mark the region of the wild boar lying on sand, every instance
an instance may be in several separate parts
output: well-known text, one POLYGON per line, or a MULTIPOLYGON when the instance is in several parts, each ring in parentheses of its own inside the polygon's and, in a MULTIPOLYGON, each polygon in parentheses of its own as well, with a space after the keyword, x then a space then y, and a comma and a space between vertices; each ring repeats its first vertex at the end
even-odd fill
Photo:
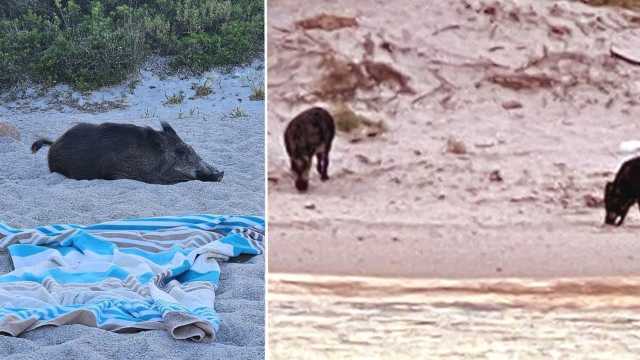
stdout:
POLYGON ((636 157, 623 163, 615 177, 614 182, 607 182, 605 189, 604 200, 606 213, 605 220, 605 224, 621 226, 631 206, 635 203, 640 204, 640 157, 636 157))
POLYGON ((318 107, 314 107, 303 112, 296 116, 288 125, 285 131, 285 140, 286 150, 290 158, 291 168, 296 176, 295 185, 298 190, 302 192, 307 190, 308 186, 309 176, 313 156, 316 155, 317 159, 317 170, 321 176, 321 180, 325 181, 329 179, 328 174, 329 154, 335 133, 335 127, 333 117, 325 110, 318 107))
POLYGON ((109 180, 122 179, 130 179, 155 184, 173 184, 190 180, 211 181, 221 181, 224 173, 203 161, 190 146, 184 143, 168 123, 162 122, 162 131, 157 131, 149 127, 141 127, 129 124, 104 123, 99 125, 83 123, 74 126, 54 142, 46 139, 40 139, 34 142, 31 148, 34 154, 44 145, 51 146, 48 155, 49 171, 59 173, 69 178, 80 180, 103 179, 109 180))

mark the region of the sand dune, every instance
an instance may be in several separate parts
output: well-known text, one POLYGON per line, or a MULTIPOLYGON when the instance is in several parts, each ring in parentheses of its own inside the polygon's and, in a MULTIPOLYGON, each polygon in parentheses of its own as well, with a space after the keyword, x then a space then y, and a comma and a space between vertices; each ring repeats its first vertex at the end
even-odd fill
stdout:
POLYGON ((271 242, 270 270, 277 272, 439 277, 566 276, 626 275, 639 273, 637 234, 640 218, 634 208, 623 228, 603 227, 604 213, 601 203, 604 183, 613 176, 625 154, 619 152, 621 142, 640 138, 637 119, 640 94, 640 67, 609 53, 618 34, 638 26, 638 14, 616 8, 588 6, 579 2, 555 1, 475 1, 325 2, 299 7, 295 1, 270 1, 269 50, 269 207, 271 242), (387 131, 370 136, 339 134, 333 150, 329 182, 321 183, 314 173, 309 194, 301 195, 294 190, 282 141, 284 126, 296 113, 314 104, 332 107, 341 102, 347 103, 358 114, 384 123, 387 131), (322 14, 356 19, 350 23, 322 24, 322 14))
POLYGON ((612 44, 640 23, 637 13, 615 8, 588 6, 578 1, 328 1, 301 6, 294 0, 270 0, 268 44, 269 77, 268 144, 270 242, 269 341, 271 358, 344 359, 468 358, 473 359, 633 359, 637 353, 637 287, 640 217, 634 207, 623 228, 604 227, 603 188, 623 159, 636 153, 632 140, 639 140, 640 67, 610 52, 612 44), (331 180, 323 184, 314 173, 309 194, 298 194, 293 186, 282 141, 283 128, 296 113, 315 104, 332 108, 342 102, 374 123, 383 121, 385 132, 338 134, 329 169, 331 180))

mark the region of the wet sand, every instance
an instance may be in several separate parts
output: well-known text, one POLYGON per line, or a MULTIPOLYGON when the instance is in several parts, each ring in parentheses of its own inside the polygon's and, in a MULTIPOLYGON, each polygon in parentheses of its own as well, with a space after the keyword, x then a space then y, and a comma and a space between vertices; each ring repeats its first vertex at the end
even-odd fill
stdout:
POLYGON ((433 280, 293 275, 271 275, 269 301, 269 350, 271 359, 431 359, 635 359, 640 348, 638 333, 640 323, 638 294, 640 290, 640 278, 611 278, 559 279, 547 281, 520 279, 433 280))

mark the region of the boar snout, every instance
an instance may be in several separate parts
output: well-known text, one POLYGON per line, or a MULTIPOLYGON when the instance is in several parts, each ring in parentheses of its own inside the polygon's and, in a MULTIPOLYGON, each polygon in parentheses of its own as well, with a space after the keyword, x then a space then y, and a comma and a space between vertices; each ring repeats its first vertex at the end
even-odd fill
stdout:
POLYGON ((617 225, 616 222, 618 215, 614 213, 607 213, 605 219, 605 224, 610 225, 617 225))
POLYGON ((220 171, 216 169, 211 166, 206 165, 200 169, 196 172, 196 178, 202 181, 219 182, 223 179, 224 171, 220 171))
POLYGON ((224 171, 217 171, 211 173, 207 176, 203 177, 203 181, 209 181, 218 182, 222 181, 224 175, 224 171))

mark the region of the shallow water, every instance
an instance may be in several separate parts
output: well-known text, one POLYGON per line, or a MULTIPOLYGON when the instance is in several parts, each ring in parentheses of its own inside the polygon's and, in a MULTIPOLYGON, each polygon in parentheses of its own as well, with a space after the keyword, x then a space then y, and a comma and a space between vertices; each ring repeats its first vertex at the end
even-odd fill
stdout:
POLYGON ((498 359, 633 359, 640 353, 640 321, 639 306, 640 278, 563 279, 538 281, 523 279, 440 281, 436 280, 378 279, 289 275, 274 274, 269 286, 269 350, 271 359, 374 359, 437 358, 498 359))

